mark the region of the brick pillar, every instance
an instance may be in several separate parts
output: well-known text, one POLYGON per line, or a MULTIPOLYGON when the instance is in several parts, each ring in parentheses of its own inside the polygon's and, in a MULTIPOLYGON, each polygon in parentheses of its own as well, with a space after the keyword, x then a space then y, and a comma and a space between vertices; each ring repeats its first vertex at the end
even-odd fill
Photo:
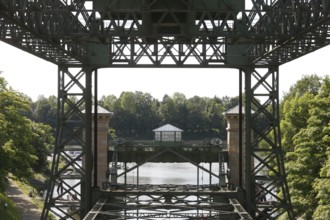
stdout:
POLYGON ((239 115, 233 114, 225 114, 225 115, 227 122, 227 134, 228 154, 228 167, 230 170, 231 176, 229 180, 229 183, 233 184, 235 188, 236 187, 239 186, 239 115))
MULTIPOLYGON (((97 174, 97 186, 101 188, 102 188, 102 183, 108 181, 106 177, 106 172, 108 168, 108 160, 107 156, 108 152, 108 129, 109 121, 112 115, 112 113, 103 108, 99 106, 98 105, 97 126, 97 159, 96 163, 98 176, 97 174)), ((93 106, 93 110, 92 137, 92 146, 93 156, 94 154, 94 108, 93 106)), ((94 180, 93 176, 94 174, 94 170, 93 168, 92 175, 92 180, 94 180)), ((93 184, 94 186, 94 181, 93 184)))
MULTIPOLYGON (((224 114, 227 121, 227 134, 228 156, 228 167, 231 172, 231 177, 229 181, 235 187, 239 187, 239 137, 240 139, 239 132, 239 106, 236 106, 231 109, 227 110, 224 114)), ((243 116, 242 123, 242 165, 242 184, 244 187, 245 164, 245 132, 244 113, 245 111, 243 106, 242 108, 242 118, 243 116)), ((251 166, 254 167, 254 162, 251 160, 251 166)), ((250 112, 254 115, 254 110, 250 112)), ((252 139, 253 141, 253 131, 252 133, 252 139)))

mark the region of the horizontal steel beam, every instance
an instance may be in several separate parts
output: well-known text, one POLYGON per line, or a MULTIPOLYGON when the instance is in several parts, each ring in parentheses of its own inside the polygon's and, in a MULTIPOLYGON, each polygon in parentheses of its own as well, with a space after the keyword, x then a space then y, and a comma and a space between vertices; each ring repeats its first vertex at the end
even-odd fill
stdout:
POLYGON ((329 4, 328 0, 316 2, 312 1, 303 2, 275 1, 267 4, 263 2, 254 3, 254 7, 250 10, 241 9, 237 10, 185 7, 176 9, 163 7, 159 8, 147 5, 136 8, 99 8, 87 7, 90 1, 43 1, 37 0, 32 2, 27 0, 15 1, 0 0, 0 40, 54 63, 76 65, 82 64, 100 67, 141 67, 145 66, 158 67, 176 67, 197 66, 204 67, 213 66, 236 67, 252 65, 279 65, 292 60, 329 44, 329 4))

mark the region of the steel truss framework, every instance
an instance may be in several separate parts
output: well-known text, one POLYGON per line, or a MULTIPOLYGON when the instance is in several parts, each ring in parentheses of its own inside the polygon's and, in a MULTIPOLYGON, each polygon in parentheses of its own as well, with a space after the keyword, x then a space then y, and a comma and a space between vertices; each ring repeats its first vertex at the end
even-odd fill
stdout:
MULTIPOLYGON (((245 199, 240 201, 252 216, 266 219, 286 213, 290 219, 293 219, 283 163, 283 154, 280 143, 278 107, 278 68, 259 69, 247 68, 239 70, 245 74, 246 112, 245 120, 246 128, 246 153, 245 158, 252 158, 255 164, 251 164, 251 160, 245 160, 245 167, 252 167, 245 171, 243 178, 245 183, 242 187, 245 191, 245 199), (267 121, 267 126, 260 130, 257 123, 261 116, 267 121), (253 129, 256 138, 251 139, 253 129), (252 109, 256 111, 252 114, 248 114, 252 109), (279 197, 278 190, 282 192, 279 197), (260 146, 261 142, 267 143, 260 146)), ((52 171, 52 177, 49 190, 47 194, 43 218, 48 215, 49 211, 66 219, 74 218, 75 214, 84 215, 92 208, 92 185, 91 176, 92 162, 86 159, 92 160, 91 148, 91 131, 87 129, 91 127, 91 117, 86 108, 92 110, 92 93, 91 89, 93 69, 87 68, 82 69, 62 67, 59 70, 59 116, 57 140, 52 171), (69 156, 68 151, 81 151, 80 155, 74 158, 69 156), (80 157, 86 157, 85 167, 76 162, 80 157), (66 184, 67 179, 76 180, 76 184, 70 185, 66 184), (68 175, 69 168, 74 168, 75 173, 68 175), (65 161, 65 166, 59 167, 59 161, 65 161), (85 136, 81 135, 84 128, 86 128, 85 136), (75 200, 65 200, 66 197, 77 199, 75 200), (68 213, 69 209, 74 211, 68 213)), ((220 180, 220 176, 190 160, 185 156, 171 149, 163 149, 150 159, 160 156, 168 151, 207 172, 220 180)), ((237 215, 234 211, 230 216, 237 215)), ((195 205, 194 210, 200 209, 195 205)), ((136 169, 139 165, 132 168, 136 169)))
POLYGON ((91 206, 91 191, 92 179, 91 172, 92 168, 91 133, 91 127, 92 120, 91 113, 92 108, 91 104, 92 94, 91 88, 92 84, 92 75, 95 70, 88 68, 71 68, 60 66, 58 72, 58 115, 56 143, 55 149, 53 157, 52 172, 48 189, 46 196, 44 209, 42 214, 42 218, 47 218, 49 212, 61 218, 69 219, 75 216, 85 215, 90 210, 86 208, 91 206), (68 154, 73 151, 80 152, 75 158, 68 154), (78 162, 84 157, 84 164, 78 162), (68 184, 66 180, 71 180, 72 184, 68 184), (73 210, 69 214, 68 210, 73 210), (62 167, 60 164, 64 164, 62 167))
MULTIPOLYGON (((245 191, 244 207, 255 218, 262 217, 271 219, 284 213, 293 219, 283 163, 283 154, 280 141, 278 107, 278 66, 325 46, 329 44, 330 38, 329 0, 318 1, 304 0, 251 1, 253 7, 248 10, 241 6, 237 8, 224 4, 224 8, 207 8, 207 0, 201 0, 205 6, 194 8, 188 0, 178 0, 175 8, 170 5, 160 5, 159 0, 146 1, 142 4, 131 3, 121 8, 116 7, 118 1, 114 0, 100 7, 89 6, 98 1, 77 0, 0 0, 0 40, 51 62, 59 66, 58 108, 58 126, 51 178, 42 217, 46 218, 49 212, 61 215, 66 219, 74 218, 76 214, 83 216, 93 207, 91 171, 93 165, 91 148, 92 74, 97 75, 97 69, 104 67, 227 67, 239 69, 241 75, 245 75, 245 116, 246 146, 241 142, 241 149, 245 148, 245 171, 242 175, 242 187, 245 191), (261 130, 256 121, 262 117, 269 125, 261 130), (70 150, 80 150, 81 154, 73 159, 67 155, 70 150), (64 179, 70 177, 76 181, 77 185, 67 185, 64 179), (68 195, 76 200, 68 202, 61 200, 68 195), (77 170, 73 175, 63 175, 71 169, 77 170), (80 157, 86 158, 83 165, 77 162, 80 157), (251 138, 253 129, 256 138, 251 138), (259 202, 258 197, 267 198, 259 202), (65 166, 58 166, 63 160, 65 166), (67 214, 67 209, 72 209, 71 213, 67 214), (275 200, 268 203, 270 197, 275 200), (80 184, 81 192, 77 189, 80 184)), ((241 95, 243 92, 243 84, 241 83, 241 95)), ((97 88, 95 83, 95 98, 97 88)))
POLYGON ((286 180, 284 165, 283 152, 281 147, 280 132, 279 101, 278 91, 279 73, 277 67, 264 69, 251 69, 247 68, 242 70, 245 76, 245 118, 246 134, 245 138, 246 142, 245 151, 246 156, 245 165, 246 169, 245 176, 246 208, 249 213, 253 213, 253 217, 261 216, 266 212, 268 218, 277 217, 286 212, 290 220, 294 218, 291 208, 289 192, 286 180), (262 129, 259 125, 261 119, 267 123, 262 129), (281 193, 277 194, 280 189, 281 193), (252 158, 250 161, 248 158, 252 158), (269 200, 271 197, 271 203, 269 200))
POLYGON ((166 6, 158 8, 153 7, 158 1, 148 1, 144 4, 137 6, 132 0, 129 6, 122 8, 112 8, 118 1, 112 0, 102 10, 88 5, 93 1, 37 0, 0 0, 0 39, 10 44, 56 64, 88 64, 102 66, 149 67, 162 66, 219 66, 236 67, 240 65, 252 64, 256 66, 269 65, 280 65, 327 45, 330 39, 329 30, 329 0, 319 1, 288 1, 284 0, 272 1, 252 1, 253 7, 249 10, 242 9, 220 10, 205 7, 195 9, 185 0, 180 0, 181 8, 177 9, 166 6), (168 23, 180 30, 165 30, 161 29, 168 23), (155 16, 151 25, 147 25, 143 18, 155 16), (99 57, 92 57, 95 52, 103 54, 99 57), (182 13, 187 17, 182 22, 182 13))
POLYGON ((176 144, 159 146, 154 144, 152 146, 136 144, 130 142, 113 146, 113 153, 111 156, 115 162, 120 161, 133 160, 124 154, 116 154, 116 152, 125 150, 134 151, 136 164, 127 169, 126 161, 123 172, 118 172, 115 165, 109 175, 116 175, 111 180, 115 178, 124 177, 124 183, 117 184, 118 181, 104 183, 102 192, 103 196, 94 206, 84 219, 128 219, 132 218, 145 219, 196 219, 200 218, 215 219, 252 219, 250 216, 239 203, 237 199, 241 199, 242 195, 242 191, 232 190, 227 189, 225 182, 220 183, 224 175, 221 171, 220 167, 223 162, 221 157, 223 149, 219 145, 215 146, 208 143, 204 143, 198 146, 192 146, 176 144), (176 161, 189 163, 197 168, 196 184, 183 185, 163 184, 159 185, 143 184, 139 184, 139 168, 146 163, 154 161, 163 162, 168 162, 167 158, 171 161, 176 161), (207 152, 210 154, 216 154, 217 156, 211 159, 204 155, 204 160, 192 160, 187 153, 190 151, 199 154, 207 152), (133 171, 136 171, 136 184, 127 184, 127 175, 133 171), (200 171, 205 172, 209 177, 209 183, 206 184, 200 183, 200 171), (219 173, 214 172, 211 161, 219 165, 219 173), (143 153, 150 153, 143 160, 139 159, 143 153), (200 164, 202 162, 209 162, 208 168, 200 164), (212 184, 212 178, 220 182, 217 184, 212 184), (181 151, 184 147, 187 151, 181 151))
POLYGON ((100 218, 109 219, 128 219, 132 218, 145 219, 158 219, 156 218, 165 219, 228 219, 232 220, 239 219, 252 219, 249 214, 243 211, 239 211, 237 209, 244 210, 235 199, 228 201, 223 200, 222 202, 213 202, 211 197, 208 195, 193 196, 193 198, 188 198, 188 196, 174 196, 169 204, 164 204, 166 198, 162 196, 146 196, 128 195, 120 200, 109 202, 105 199, 101 199, 95 204, 93 208, 84 219, 100 218), (144 197, 142 201, 140 197, 144 197))

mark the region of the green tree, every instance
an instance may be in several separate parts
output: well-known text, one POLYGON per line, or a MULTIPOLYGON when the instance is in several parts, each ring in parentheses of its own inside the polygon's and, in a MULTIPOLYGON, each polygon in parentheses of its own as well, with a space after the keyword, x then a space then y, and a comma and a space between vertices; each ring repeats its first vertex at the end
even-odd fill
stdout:
POLYGON ((322 143, 321 148, 319 153, 326 151, 324 160, 320 161, 322 166, 319 177, 315 180, 314 185, 314 191, 317 193, 316 198, 318 202, 318 205, 313 215, 313 219, 320 220, 330 219, 330 115, 329 111, 330 107, 330 78, 325 78, 323 82, 321 90, 319 96, 318 108, 314 109, 313 114, 318 116, 316 126, 318 125, 322 127, 320 138, 322 143))
POLYGON ((34 150, 31 144, 31 139, 33 135, 31 128, 31 121, 25 116, 30 110, 30 103, 23 94, 19 93, 8 87, 6 81, 0 77, 0 118, 1 122, 0 139, 0 152, 1 158, 5 158, 6 163, 2 163, 2 173, 5 174, 11 172, 18 176, 25 177, 32 174, 32 167, 38 158, 33 153, 34 150))
POLYGON ((138 91, 134 93, 130 92, 123 92, 118 99, 112 96, 104 97, 100 103, 104 103, 106 105, 104 107, 113 112, 114 114, 110 122, 110 127, 113 135, 115 131, 116 136, 123 137, 129 137, 137 139, 146 138, 152 138, 152 129, 159 125, 159 119, 157 114, 158 108, 158 101, 153 98, 149 93, 143 93, 138 91))
POLYGON ((176 116, 172 119, 175 121, 175 125, 184 130, 185 132, 187 129, 187 115, 188 111, 187 106, 187 101, 188 101, 185 95, 181 93, 177 92, 173 94, 173 100, 175 111, 176 116))
POLYGON ((100 100, 99 101, 99 105, 105 108, 111 112, 114 112, 116 107, 117 101, 117 97, 114 95, 109 95, 105 96, 102 96, 100 100))
POLYGON ((157 112, 153 111, 153 106, 156 101, 149 93, 135 92, 136 108, 136 128, 136 132, 139 137, 145 139, 143 138, 151 139, 153 136, 152 130, 156 127, 158 126, 159 122, 158 115, 157 117, 157 112))
POLYGON ((187 129, 189 133, 190 138, 197 139, 199 139, 205 137, 208 129, 207 126, 207 101, 205 98, 197 97, 199 96, 195 96, 189 99, 188 98, 187 107, 187 129))
POLYGON ((47 168, 48 164, 47 160, 47 156, 50 155, 54 142, 54 138, 52 135, 52 128, 48 125, 39 123, 31 122, 31 127, 33 134, 32 138, 31 143, 34 149, 34 155, 36 155, 37 159, 36 163, 34 164, 33 169, 38 172, 45 172, 47 168))
POLYGON ((172 97, 167 95, 166 94, 163 98, 162 102, 160 104, 158 112, 161 122, 161 123, 165 124, 169 123, 170 124, 176 125, 177 123, 177 113, 178 115, 177 109, 175 105, 176 105, 172 97))
POLYGON ((284 134, 283 135, 283 144, 287 151, 286 158, 287 179, 290 190, 293 206, 298 216, 302 216, 306 219, 311 219, 315 210, 320 210, 325 211, 325 207, 320 200, 322 194, 320 185, 318 184, 322 175, 321 169, 324 165, 327 158, 326 152, 329 147, 329 143, 326 138, 330 119, 329 108, 330 110, 330 82, 328 77, 322 80, 321 87, 316 94, 308 92, 304 94, 297 94, 284 102, 284 118, 282 122, 284 134))
MULTIPOLYGON (((236 106, 239 104, 239 99, 238 95, 237 97, 231 97, 225 96, 220 99, 222 100, 220 100, 225 110, 227 110, 236 106)), ((243 99, 244 101, 244 98, 243 99)))
POLYGON ((226 123, 223 112, 224 114, 225 109, 220 99, 216 97, 215 97, 211 99, 207 99, 206 116, 207 137, 211 138, 218 137, 216 138, 221 138, 222 140, 226 139, 227 134, 226 129, 226 123))
POLYGON ((289 152, 293 150, 294 146, 293 142, 293 138, 301 129, 306 128, 308 118, 310 117, 309 110, 311 106, 311 100, 313 100, 315 95, 310 93, 306 92, 303 96, 297 95, 285 101, 283 105, 282 119, 280 124, 282 132, 282 145, 284 150, 289 152))
MULTIPOLYGON (((314 184, 314 188, 317 193, 316 197, 318 201, 318 205, 313 215, 313 219, 316 220, 325 220, 330 219, 330 149, 328 149, 327 154, 327 160, 323 167, 322 168, 320 174, 320 178, 317 179, 314 184)), ((329 143, 330 146, 329 134, 325 137, 329 140, 325 140, 329 143)), ((330 130, 330 123, 327 129, 329 133, 330 130)))
POLYGON ((134 93, 132 92, 123 92, 121 95, 119 101, 120 99, 121 108, 129 113, 134 115, 136 112, 137 105, 136 101, 137 101, 134 93))
POLYGON ((41 95, 42 96, 39 96, 36 102, 32 103, 32 120, 37 121, 35 122, 43 123, 49 125, 54 129, 56 128, 57 110, 57 97, 55 96, 51 96, 47 98, 41 95))
POLYGON ((311 93, 309 94, 317 95, 321 86, 322 78, 316 75, 317 74, 314 74, 310 75, 306 75, 301 78, 303 79, 298 80, 294 85, 290 87, 289 92, 285 93, 283 97, 283 101, 291 99, 296 96, 302 96, 306 93, 311 93))
POLYGON ((0 188, 3 189, 4 185, 4 177, 10 172, 19 177, 26 178, 31 176, 36 171, 45 171, 47 163, 46 158, 54 141, 52 136, 51 127, 44 124, 34 122, 26 116, 30 116, 32 103, 30 98, 23 94, 19 93, 8 87, 7 83, 4 78, 0 77, 0 159, 1 163, 0 170, 0 188))

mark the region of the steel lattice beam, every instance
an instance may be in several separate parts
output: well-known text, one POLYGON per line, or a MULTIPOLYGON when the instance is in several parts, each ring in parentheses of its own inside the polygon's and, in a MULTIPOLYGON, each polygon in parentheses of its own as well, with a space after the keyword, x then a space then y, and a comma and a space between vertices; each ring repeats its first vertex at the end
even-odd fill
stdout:
POLYGON ((254 7, 250 10, 219 10, 207 8, 193 8, 187 5, 181 9, 164 8, 158 9, 153 9, 153 1, 149 4, 138 7, 132 3, 125 8, 111 8, 114 1, 109 1, 108 9, 102 8, 85 7, 92 1, 45 1, 37 0, 32 2, 27 0, 16 1, 0 0, 0 25, 3 31, 0 38, 6 42, 57 64, 87 64, 103 66, 130 66, 134 67, 177 66, 188 67, 192 65, 201 67, 210 66, 219 66, 230 67, 253 64, 258 66, 282 64, 329 44, 329 1, 318 1, 294 2, 281 0, 272 2, 252 1, 254 7), (169 16, 175 23, 182 24, 181 14, 193 16, 189 27, 179 26, 181 31, 166 32, 162 31, 162 24, 169 16), (96 47, 98 52, 103 51, 103 60, 95 63, 92 57, 96 47), (146 26, 143 17, 157 15, 150 27, 146 26), (203 45, 214 50, 214 54, 208 54, 202 49, 203 45), (239 55, 243 60, 239 63, 232 61, 233 56, 236 60, 239 55), (120 53, 114 52, 108 48, 119 49, 120 53), (189 62, 187 58, 194 58, 194 62, 189 62), (173 49, 171 45, 184 49, 173 49), (152 56, 148 50, 153 47, 152 56), (200 47, 196 52, 190 49, 200 47), (151 32, 147 30, 151 28, 156 28, 151 32), (173 51, 178 51, 179 55, 175 55, 173 51))
POLYGON ((46 196, 44 210, 43 208, 42 219, 46 219, 49 213, 62 218, 70 219, 77 215, 85 215, 92 206, 91 201, 91 172, 92 166, 91 143, 91 108, 92 97, 91 90, 93 69, 85 68, 79 69, 60 66, 58 73, 58 116, 56 140, 56 144, 53 159, 50 181, 46 196), (70 156, 69 151, 77 151, 81 153, 75 157, 70 156), (66 180, 74 181, 73 185, 68 184, 66 180), (83 158, 83 163, 77 162, 83 158), (68 212, 71 208, 72 212, 68 212))
POLYGON ((289 219, 293 219, 293 215, 284 167, 284 154, 281 146, 280 133, 279 100, 279 92, 278 85, 279 75, 278 68, 273 67, 266 69, 244 69, 245 77, 245 123, 246 127, 245 164, 245 177, 246 203, 247 211, 255 217, 263 219, 272 219, 280 216, 284 213, 288 214, 289 219), (281 196, 277 193, 281 190, 281 196), (261 121, 264 123, 260 126, 261 121))
MULTIPOLYGON (((84 219, 86 220, 95 219, 129 219, 133 218, 144 219, 151 219, 149 218, 158 219, 198 219, 202 218, 211 219, 220 219, 227 220, 244 219, 248 220, 253 219, 245 212, 243 207, 234 199, 229 202, 212 202, 213 198, 206 195, 196 196, 195 200, 191 200, 188 196, 179 198, 173 197, 176 202, 172 203, 164 202, 165 198, 162 196, 140 196, 134 197, 127 195, 129 196, 120 199, 109 201, 106 199, 100 199, 84 219), (148 204, 152 202, 152 205, 148 204)), ((224 197, 223 201, 229 200, 224 197)))

